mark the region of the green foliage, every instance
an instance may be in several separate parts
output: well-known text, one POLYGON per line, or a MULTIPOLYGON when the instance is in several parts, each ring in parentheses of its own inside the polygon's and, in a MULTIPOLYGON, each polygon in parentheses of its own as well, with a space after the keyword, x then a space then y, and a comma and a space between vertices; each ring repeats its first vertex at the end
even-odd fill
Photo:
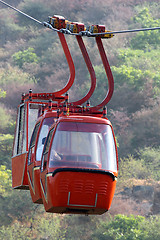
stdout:
POLYGON ((0 218, 0 226, 7 225, 13 223, 13 221, 17 220, 18 221, 23 221, 26 219, 26 215, 27 216, 31 218, 32 215, 34 215, 39 212, 36 205, 34 205, 31 199, 29 191, 15 190, 10 187, 12 186, 9 186, 4 195, 0 197, 0 213, 1 211, 0 218), (36 213, 35 211, 36 209, 36 213))
MULTIPOLYGON (((24 12, 28 14, 36 19, 40 21, 46 21, 47 15, 48 17, 51 12, 49 6, 45 3, 41 1, 36 1, 38 2, 31 0, 25 0, 19 4, 19 9, 20 9, 24 12)), ((19 25, 27 27, 29 25, 34 25, 34 27, 37 27, 37 25, 31 20, 22 15, 19 14, 17 17, 19 22, 19 25)))
POLYGON ((112 69, 114 77, 116 81, 117 85, 121 85, 125 83, 130 86, 135 88, 135 90, 142 90, 147 77, 149 80, 152 75, 149 71, 144 71, 144 73, 141 69, 137 69, 131 66, 132 67, 129 67, 125 65, 120 65, 122 66, 118 67, 113 66, 112 69))
POLYGON ((86 240, 90 239, 92 240, 91 236, 92 232, 96 229, 97 224, 99 221, 99 217, 95 216, 74 215, 73 215, 66 215, 64 218, 62 223, 66 230, 65 239, 71 239, 82 240, 80 239, 86 240))
POLYGON ((11 156, 12 152, 13 140, 14 139, 13 135, 7 134, 0 134, 0 147, 1 145, 0 152, 0 160, 1 164, 5 164, 7 167, 11 168, 11 156))
POLYGON ((160 120, 159 122, 160 116, 160 107, 159 103, 153 107, 144 109, 140 111, 136 111, 138 112, 133 115, 133 120, 131 124, 132 128, 130 132, 132 132, 132 136, 131 141, 130 143, 132 148, 137 148, 135 149, 152 146, 159 147, 160 131, 160 120))
POLYGON ((22 223, 16 221, 10 226, 4 227, 3 225, 0 229, 0 239, 14 240, 19 239, 35 239, 40 240, 40 239, 63 240, 73 240, 77 239, 78 240, 82 239, 91 240, 149 240, 151 236, 153 240, 159 239, 160 235, 159 231, 160 223, 160 217, 151 217, 147 219, 141 216, 137 216, 129 215, 131 216, 120 215, 120 214, 111 219, 105 218, 96 221, 93 216, 94 222, 90 219, 90 225, 85 221, 89 217, 67 216, 61 216, 46 214, 45 216, 41 216, 28 219, 22 223), (73 218, 75 221, 72 226, 73 218), (84 222, 80 222, 83 218, 84 222), (66 221, 67 218, 70 221, 66 221))
POLYGON ((148 170, 145 164, 144 160, 140 159, 138 160, 132 156, 128 156, 127 158, 121 159, 119 169, 119 180, 121 184, 121 181, 125 183, 125 180, 128 180, 133 178, 136 179, 145 179, 149 177, 150 179, 150 173, 149 175, 148 170))
POLYGON ((13 67, 9 65, 8 66, 6 69, 0 69, 0 85, 4 88, 8 85, 9 85, 13 84, 17 86, 20 85, 28 84, 28 83, 32 84, 36 82, 35 77, 31 78, 29 74, 24 72, 18 68, 17 67, 13 67))
POLYGON ((151 175, 149 176, 155 180, 160 181, 160 146, 159 148, 155 148, 147 147, 149 148, 141 149, 139 152, 139 157, 141 160, 142 162, 143 160, 148 171, 148 175, 149 174, 151 175))
POLYGON ((145 240, 150 240, 152 237, 152 240, 155 240, 160 239, 160 230, 159 232, 160 226, 160 217, 158 216, 151 216, 151 217, 147 219, 143 222, 142 222, 141 226, 142 238, 140 239, 145 240))
POLYGON ((5 98, 6 94, 6 92, 1 90, 0 88, 0 98, 5 98))
POLYGON ((20 222, 14 222, 16 223, 12 226, 6 227, 2 226, 0 230, 0 239, 3 240, 28 240, 32 238, 27 237, 28 235, 29 230, 30 230, 29 228, 25 226, 20 224, 20 222))
POLYGON ((126 158, 124 158, 120 160, 119 173, 119 184, 121 185, 125 184, 126 179, 127 181, 133 178, 134 179, 143 179, 147 180, 152 179, 155 181, 160 181, 160 148, 153 148, 147 147, 149 148, 140 149, 136 158, 132 156, 131 155, 126 158))
POLYGON ((14 19, 16 14, 12 11, 7 11, 10 9, 1 9, 0 16, 0 32, 1 40, 0 45, 3 45, 7 43, 7 41, 15 41, 19 38, 21 38, 26 30, 26 28, 18 25, 13 19, 14 19))
POLYGON ((29 47, 27 50, 16 52, 18 53, 14 53, 12 57, 13 57, 13 59, 14 63, 20 67, 21 69, 25 63, 36 63, 38 62, 38 58, 36 54, 34 53, 34 49, 29 47))
POLYGON ((151 48, 149 51, 149 48, 147 52, 147 50, 142 50, 136 49, 134 50, 130 48, 127 48, 123 49, 118 49, 118 56, 117 56, 119 61, 125 63, 125 65, 130 66, 134 66, 137 68, 141 68, 143 71, 148 69, 151 70, 154 68, 158 70, 159 64, 159 58, 160 50, 158 47, 156 50, 151 48))
MULTIPOLYGON (((118 66, 113 66, 112 69, 115 80, 115 88, 117 89, 125 84, 130 88, 128 89, 134 89, 134 91, 144 91, 146 87, 150 84, 151 85, 150 90, 152 92, 152 96, 155 97, 159 96, 160 92, 160 75, 159 71, 160 53, 159 45, 160 39, 159 31, 147 31, 149 32, 144 32, 136 34, 137 35, 130 40, 131 48, 118 50, 118 58, 119 62, 118 66)), ((150 14, 148 9, 144 8, 133 18, 134 22, 140 23, 142 25, 141 27, 154 27, 160 25, 160 20, 154 20, 150 14)))
MULTIPOLYGON (((150 45, 157 49, 158 46, 160 41, 160 37, 159 32, 158 30, 154 30, 156 31, 141 32, 136 35, 131 41, 131 47, 134 49, 144 49, 148 47, 150 45)), ((144 7, 146 8, 141 9, 141 10, 133 19, 133 20, 135 23, 139 23, 143 29, 144 28, 159 27, 160 25, 160 19, 155 20, 151 15, 148 8, 144 7)))
POLYGON ((159 74, 160 49, 158 49, 150 51, 136 50, 128 49, 122 50, 122 48, 119 52, 118 58, 120 62, 120 63, 124 62, 117 67, 113 65, 112 69, 115 80, 115 88, 117 88, 122 85, 127 84, 129 88, 134 88, 135 91, 141 91, 145 89, 145 88, 148 84, 152 85, 152 86, 151 90, 154 97, 159 95, 160 91, 160 72, 159 74))
POLYGON ((65 240, 65 235, 66 229, 61 227, 63 219, 62 219, 58 216, 52 215, 45 218, 38 217, 32 224, 34 223, 37 234, 37 239, 42 239, 40 238, 46 239, 61 240, 65 240))
POLYGON ((46 217, 38 217, 31 218, 31 220, 28 219, 27 222, 25 219, 25 224, 19 223, 21 222, 16 222, 12 225, 7 227, 1 227, 0 232, 0 239, 14 240, 18 239, 22 240, 31 239, 35 239, 39 240, 43 239, 60 240, 65 240, 65 233, 66 231, 64 225, 62 227, 62 223, 63 219, 62 219, 58 216, 53 215, 49 215, 46 217))
POLYGON ((8 110, 2 105, 0 105, 0 117, 1 115, 0 120, 0 132, 4 132, 6 128, 7 130, 11 124, 12 126, 13 122, 12 117, 8 110))
POLYGON ((1 165, 0 168, 0 196, 5 196, 5 195, 10 188, 11 186, 11 170, 5 168, 7 167, 5 165, 1 165))
MULTIPOLYGON (((141 234, 140 229, 139 231, 140 225, 140 223, 146 218, 139 216, 136 217, 132 215, 129 217, 122 215, 117 215, 111 223, 108 224, 108 231, 111 238, 118 240, 122 239, 125 240, 136 240, 141 234)), ((107 237, 108 233, 106 232, 104 232, 104 236, 106 235, 107 237)))
POLYGON ((112 221, 108 222, 102 221, 95 232, 93 233, 92 238, 94 240, 144 240, 148 240, 152 237, 152 239, 157 240, 160 236, 159 230, 160 224, 160 218, 158 217, 154 219, 154 218, 147 219, 143 218, 145 217, 139 216, 136 217, 132 215, 130 216, 120 215, 116 215, 112 221), (153 235, 151 235, 152 231, 153 235))
MULTIPOLYGON (((160 54, 160 49, 155 49, 157 50, 152 49, 151 51, 135 50, 129 48, 127 49, 118 49, 118 62, 117 66, 113 66, 111 67, 115 82, 116 95, 114 95, 114 102, 118 101, 117 102, 118 106, 113 105, 119 109, 119 101, 121 101, 121 106, 126 105, 125 97, 134 95, 132 96, 137 105, 138 108, 138 104, 143 105, 144 105, 147 100, 146 98, 150 96, 154 98, 158 97, 160 93, 160 74, 159 70, 160 54), (139 103, 136 101, 135 96, 137 99, 138 95, 136 97, 135 95, 137 93, 141 99, 139 99, 139 103), (119 93, 120 95, 120 100, 116 99, 119 93), (124 94, 121 93, 123 87, 124 89, 124 94), (148 92, 146 96, 143 92, 148 92)), ((108 86, 107 81, 106 74, 102 65, 98 65, 100 66, 95 66, 95 71, 97 79, 97 83, 96 90, 93 95, 91 99, 93 105, 98 103, 102 101, 106 94, 108 86)), ((87 82, 85 88, 82 89, 83 93, 86 92, 86 89, 89 89, 90 83, 91 82, 87 82)), ((132 101, 132 110, 134 104, 132 101)))

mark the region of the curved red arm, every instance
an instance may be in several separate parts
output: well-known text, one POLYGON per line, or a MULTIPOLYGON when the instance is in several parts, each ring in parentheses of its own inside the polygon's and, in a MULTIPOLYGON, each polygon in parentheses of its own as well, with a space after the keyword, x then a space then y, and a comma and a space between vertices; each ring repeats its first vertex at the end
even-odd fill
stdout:
MULTIPOLYGON (((58 91, 49 93, 34 93, 32 94, 32 98, 39 99, 50 99, 55 100, 56 97, 57 99, 62 97, 61 95, 65 93, 70 89, 74 82, 75 76, 75 67, 73 62, 72 57, 69 50, 64 34, 60 32, 58 32, 58 35, 64 51, 68 64, 70 71, 70 76, 68 81, 65 87, 62 89, 58 91)), ((25 95, 25 98, 29 96, 27 95, 25 95)))
POLYGON ((76 36, 78 43, 84 59, 87 66, 88 70, 90 74, 91 80, 91 86, 89 92, 81 99, 77 101, 70 103, 71 104, 76 105, 80 105, 87 101, 92 95, 95 89, 96 85, 96 77, 95 72, 90 59, 85 46, 83 40, 81 36, 76 36))
POLYGON ((63 33, 59 32, 58 31, 58 35, 62 45, 69 67, 70 71, 70 76, 68 82, 64 88, 56 92, 53 92, 54 95, 57 96, 61 95, 65 93, 70 89, 74 82, 75 76, 75 67, 70 53, 65 37, 63 33))
POLYGON ((108 90, 107 94, 105 98, 100 104, 90 108, 90 110, 95 111, 100 109, 107 104, 110 100, 113 94, 114 88, 114 81, 110 66, 104 49, 102 41, 100 37, 96 37, 96 41, 100 54, 105 70, 108 80, 108 90))

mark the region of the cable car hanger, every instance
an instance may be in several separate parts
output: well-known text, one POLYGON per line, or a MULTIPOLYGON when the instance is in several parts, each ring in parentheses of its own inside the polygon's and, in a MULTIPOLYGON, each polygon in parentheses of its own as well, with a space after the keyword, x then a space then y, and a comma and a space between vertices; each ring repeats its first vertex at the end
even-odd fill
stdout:
POLYGON ((96 37, 96 41, 98 48, 103 64, 107 77, 108 81, 108 91, 106 96, 102 102, 98 105, 90 108, 90 111, 94 111, 93 112, 100 109, 107 104, 110 100, 113 94, 114 88, 114 81, 111 69, 105 52, 102 41, 100 37, 96 37))
POLYGON ((14 10, 32 20, 37 23, 46 27, 52 30, 57 32, 61 32, 65 34, 80 36, 95 37, 99 36, 103 38, 110 38, 114 36, 114 34, 130 33, 134 32, 147 31, 156 30, 160 30, 160 27, 143 28, 137 29, 124 30, 114 31, 106 31, 104 25, 93 25, 89 27, 86 27, 83 31, 77 32, 79 33, 71 31, 70 26, 75 24, 63 18, 66 23, 68 24, 67 28, 63 28, 63 27, 59 29, 54 27, 48 22, 42 22, 36 19, 20 10, 1 0, 0 1, 1 3, 14 10), (103 26, 103 30, 98 28, 100 27, 98 26, 103 26))
MULTIPOLYGON (((61 102, 65 99, 61 95, 67 92, 73 84, 75 77, 75 69, 74 65, 67 43, 65 39, 64 34, 75 35, 82 53, 84 59, 91 77, 91 86, 89 91, 86 96, 79 100, 74 102, 68 103, 68 98, 66 97, 67 102, 69 107, 80 105, 87 101, 92 95, 95 89, 96 83, 96 78, 94 70, 88 54, 83 41, 82 36, 95 37, 98 48, 105 70, 108 80, 108 91, 106 96, 104 100, 98 105, 93 107, 89 107, 90 114, 100 109, 107 104, 110 100, 112 96, 114 89, 114 81, 108 60, 106 55, 104 49, 101 38, 112 38, 114 34, 132 32, 146 31, 151 30, 159 30, 160 27, 148 28, 127 30, 115 31, 106 31, 104 25, 94 25, 86 27, 83 23, 73 22, 67 21, 64 17, 56 15, 52 17, 48 17, 48 22, 42 22, 36 19, 16 8, 5 2, 0 0, 1 3, 14 10, 25 16, 30 19, 52 30, 57 32, 61 42, 70 70, 70 76, 69 80, 67 84, 64 88, 59 91, 51 93, 29 93, 33 100, 38 98, 43 99, 49 99, 54 100, 59 97, 59 102, 61 102)), ((29 96, 28 94, 22 99, 28 98, 29 96)))
POLYGON ((69 103, 69 105, 79 105, 83 104, 83 103, 88 101, 88 100, 92 95, 95 89, 96 85, 96 77, 94 69, 86 48, 84 44, 83 40, 81 36, 76 36, 76 38, 77 40, 81 51, 86 64, 91 78, 91 85, 90 89, 86 95, 81 99, 74 102, 69 103))
MULTIPOLYGON (((30 98, 35 99, 41 99, 45 100, 49 99, 54 100, 63 100, 63 96, 60 96, 65 93, 70 89, 74 82, 75 76, 75 68, 71 54, 69 50, 68 45, 65 38, 64 34, 58 32, 58 34, 63 50, 66 57, 70 72, 70 76, 67 83, 65 87, 58 91, 50 93, 34 93, 30 92, 30 97, 30 98)), ((29 95, 29 94, 26 94, 23 98, 23 100, 28 99, 29 95)))

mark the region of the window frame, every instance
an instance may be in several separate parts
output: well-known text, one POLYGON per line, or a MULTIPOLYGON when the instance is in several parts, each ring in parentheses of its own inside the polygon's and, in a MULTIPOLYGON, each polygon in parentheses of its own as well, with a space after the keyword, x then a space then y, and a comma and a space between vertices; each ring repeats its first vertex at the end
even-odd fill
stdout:
POLYGON ((43 172, 47 167, 47 160, 46 162, 45 160, 46 155, 49 153, 50 148, 50 144, 54 134, 55 126, 51 129, 50 130, 45 141, 45 142, 42 154, 41 165, 41 172, 43 172), (47 147, 47 152, 46 150, 47 147), (45 165, 45 161, 46 163, 45 165))
POLYGON ((41 122, 38 122, 35 126, 35 127, 32 134, 29 148, 28 157, 28 165, 29 165, 33 162, 31 158, 31 152, 33 147, 35 147, 37 135, 39 130, 39 128, 41 124, 41 122), (33 141, 34 139, 34 143, 33 141))

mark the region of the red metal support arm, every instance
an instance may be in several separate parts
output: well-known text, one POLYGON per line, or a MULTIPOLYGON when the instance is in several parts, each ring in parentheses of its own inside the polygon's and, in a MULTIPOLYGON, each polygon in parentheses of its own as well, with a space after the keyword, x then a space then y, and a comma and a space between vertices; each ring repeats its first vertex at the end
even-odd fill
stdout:
POLYGON ((58 31, 58 35, 62 45, 69 67, 70 71, 70 76, 68 82, 64 88, 59 91, 58 91, 52 94, 56 94, 54 95, 57 96, 61 95, 65 93, 70 89, 74 82, 75 76, 75 67, 70 53, 65 37, 63 33, 59 32, 58 31))
POLYGON ((91 86, 89 92, 81 99, 77 101, 70 103, 73 104, 74 106, 76 105, 80 105, 87 101, 92 95, 95 89, 96 85, 96 77, 95 72, 90 59, 85 46, 83 40, 81 36, 76 36, 76 38, 77 40, 81 51, 86 64, 89 72, 90 73, 91 81, 91 86))
MULTIPOLYGON (((75 67, 73 62, 72 57, 67 44, 64 34, 60 32, 58 32, 58 35, 63 48, 64 53, 67 60, 70 72, 70 76, 68 81, 65 87, 62 89, 58 91, 49 93, 33 93, 32 96, 33 99, 41 99, 48 100, 50 99, 55 100, 56 98, 60 98, 62 94, 66 93, 71 87, 73 85, 75 77, 75 67)), ((27 99, 28 97, 28 95, 29 94, 25 95, 24 99, 27 99)))
POLYGON ((105 70, 108 80, 108 91, 106 96, 104 100, 98 105, 90 108, 91 111, 95 111, 100 109, 107 104, 110 100, 113 94, 114 88, 114 81, 110 66, 104 49, 102 41, 100 37, 96 37, 96 41, 100 55, 104 66, 105 70))

